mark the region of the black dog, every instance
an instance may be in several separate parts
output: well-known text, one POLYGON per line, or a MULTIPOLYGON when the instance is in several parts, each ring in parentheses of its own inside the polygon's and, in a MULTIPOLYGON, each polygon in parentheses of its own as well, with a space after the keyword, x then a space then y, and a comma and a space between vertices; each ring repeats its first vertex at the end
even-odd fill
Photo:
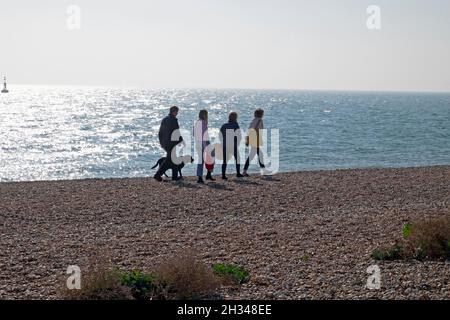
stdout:
MULTIPOLYGON (((178 174, 180 179, 183 179, 182 173, 181 171, 185 164, 183 161, 181 164, 175 165, 171 168, 168 169, 173 169, 177 170, 178 174)), ((153 167, 151 167, 151 169, 155 169, 156 167, 160 167, 162 164, 166 159, 166 157, 161 157, 153 167)), ((191 155, 190 160, 190 162, 193 163, 194 161, 193 157, 191 155)), ((166 173, 164 172, 163 174, 167 177, 168 177, 166 173)))

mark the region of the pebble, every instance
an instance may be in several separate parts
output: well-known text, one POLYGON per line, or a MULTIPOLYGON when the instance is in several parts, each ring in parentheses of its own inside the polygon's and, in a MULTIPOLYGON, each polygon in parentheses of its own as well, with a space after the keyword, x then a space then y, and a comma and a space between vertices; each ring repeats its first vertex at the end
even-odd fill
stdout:
POLYGON ((134 269, 151 267, 161 258, 190 248, 198 252, 205 264, 236 262, 250 271, 251 281, 237 289, 223 288, 223 297, 230 299, 366 299, 450 299, 450 262, 431 261, 423 264, 412 261, 376 262, 369 255, 378 246, 391 242, 399 236, 404 223, 420 217, 450 214, 449 193, 450 165, 425 168, 369 169, 282 173, 268 180, 255 176, 241 180, 230 177, 228 182, 216 181, 199 187, 191 176, 178 183, 159 183, 148 178, 12 183, 0 183, 0 272, 0 299, 57 299, 60 286, 65 282, 67 266, 75 264, 84 267, 89 256, 96 254, 109 257, 118 265, 134 269), (375 263, 381 267, 382 290, 369 290, 365 287, 368 275, 366 269, 375 263), (300 259, 306 255, 310 256, 307 262, 300 259))

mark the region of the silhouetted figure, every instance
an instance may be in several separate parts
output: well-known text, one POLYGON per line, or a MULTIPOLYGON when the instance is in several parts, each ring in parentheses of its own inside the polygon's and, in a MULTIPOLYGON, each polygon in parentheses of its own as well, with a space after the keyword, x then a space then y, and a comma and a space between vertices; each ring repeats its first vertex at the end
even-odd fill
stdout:
POLYGON ((239 125, 237 121, 238 116, 236 112, 231 112, 229 115, 229 121, 222 126, 220 130, 220 138, 222 146, 223 154, 222 175, 222 179, 227 180, 226 174, 227 162, 232 155, 235 159, 237 177, 244 177, 240 172, 240 157, 238 149, 239 144, 241 140, 241 131, 239 125))
POLYGON ((250 163, 256 154, 258 157, 258 162, 263 174, 270 174, 270 172, 265 169, 264 160, 264 156, 261 147, 263 144, 262 133, 262 129, 264 129, 263 119, 264 111, 259 108, 254 111, 254 118, 249 126, 249 130, 247 138, 246 145, 250 148, 249 155, 245 163, 244 168, 243 175, 248 177, 247 171, 249 167, 250 163))
MULTIPOLYGON (((195 144, 195 148, 199 159, 199 163, 197 165, 197 171, 198 183, 204 183, 202 176, 203 174, 203 166, 205 162, 205 150, 210 143, 210 138, 208 132, 208 114, 207 110, 201 110, 199 113, 199 118, 194 125, 193 129, 193 133, 195 144)), ((216 181, 212 176, 213 167, 213 163, 206 163, 207 171, 206 180, 216 181)))
POLYGON ((155 180, 162 181, 162 176, 167 169, 172 169, 172 180, 178 180, 178 171, 174 167, 172 156, 172 151, 176 151, 174 149, 179 143, 183 141, 183 138, 179 134, 179 138, 172 142, 172 136, 175 131, 179 130, 179 126, 177 117, 179 108, 175 106, 170 108, 170 114, 164 118, 161 123, 158 136, 161 147, 167 152, 166 160, 163 162, 154 176, 155 180))

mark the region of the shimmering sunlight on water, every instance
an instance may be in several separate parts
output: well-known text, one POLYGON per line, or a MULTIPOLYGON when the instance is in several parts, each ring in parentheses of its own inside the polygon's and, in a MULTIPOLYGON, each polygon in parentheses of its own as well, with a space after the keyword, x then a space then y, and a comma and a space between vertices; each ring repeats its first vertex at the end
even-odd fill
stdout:
MULTIPOLYGON (((190 130, 199 110, 205 108, 209 110, 211 131, 217 134, 218 129, 226 121, 228 112, 232 110, 239 112, 239 122, 242 128, 247 129, 255 108, 262 107, 265 111, 265 126, 269 129, 280 129, 280 171, 370 167, 393 167, 450 164, 450 94, 374 93, 230 90, 147 90, 87 88, 35 87, 12 87, 10 93, 0 95, 0 181, 11 181, 150 176, 155 173, 150 168, 163 153, 158 144, 157 131, 161 120, 171 105, 178 105, 181 109, 179 121, 182 128, 190 130)), ((194 165, 188 165, 185 169, 185 175, 194 175, 194 165)))

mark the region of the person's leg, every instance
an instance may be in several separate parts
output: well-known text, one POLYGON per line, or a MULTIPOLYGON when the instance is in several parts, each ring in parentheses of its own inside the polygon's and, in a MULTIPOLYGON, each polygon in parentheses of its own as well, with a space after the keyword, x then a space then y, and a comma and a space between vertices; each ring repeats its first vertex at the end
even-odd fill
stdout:
POLYGON ((178 169, 172 168, 172 180, 178 180, 178 169))
POLYGON ((256 148, 252 147, 250 147, 250 150, 249 155, 245 163, 244 168, 244 175, 246 174, 249 167, 250 163, 253 159, 257 152, 256 148))
POLYGON ((226 179, 226 172, 228 156, 227 155, 227 151, 224 147, 223 149, 223 156, 222 173, 222 179, 226 179))
POLYGON ((205 145, 205 149, 207 157, 205 157, 205 165, 207 169, 206 180, 215 181, 215 180, 212 175, 214 169, 215 157, 215 152, 214 148, 211 149, 212 146, 211 145, 209 141, 207 141, 205 145))
POLYGON ((249 156, 246 160, 245 164, 244 165, 244 174, 246 174, 249 166, 249 161, 250 163, 249 156))
POLYGON ((206 177, 207 180, 215 181, 215 178, 213 178, 212 173, 212 171, 208 170, 206 177))
POLYGON ((203 174, 203 166, 204 162, 203 155, 203 149, 201 145, 197 144, 196 146, 197 156, 198 154, 198 159, 199 163, 197 165, 197 177, 201 178, 203 174))
POLYGON ((200 163, 198 164, 197 165, 197 177, 202 177, 203 173, 203 165, 204 164, 200 163))
POLYGON ((243 176, 240 171, 240 165, 237 161, 236 164, 237 177, 243 177, 243 176))
POLYGON ((201 163, 197 164, 197 175, 198 179, 197 182, 200 183, 204 183, 202 176, 203 174, 203 166, 204 166, 203 162, 203 158, 199 158, 200 162, 201 163))
POLYGON ((178 170, 179 169, 175 168, 175 164, 173 162, 171 156, 170 159, 169 168, 173 169, 172 170, 172 180, 177 180, 178 178, 178 170))
POLYGON ((258 147, 257 150, 258 159, 260 167, 261 168, 265 168, 264 161, 264 155, 261 149, 261 148, 258 147))
POLYGON ((264 155, 261 148, 258 148, 257 153, 258 151, 258 159, 262 175, 270 175, 274 174, 270 170, 266 169, 264 162, 264 155))
POLYGON ((243 177, 243 176, 240 171, 240 159, 238 150, 237 146, 235 146, 234 151, 234 155, 236 166, 236 171, 237 177, 243 177))
POLYGON ((226 172, 227 164, 225 161, 222 165, 222 179, 226 179, 226 172))

